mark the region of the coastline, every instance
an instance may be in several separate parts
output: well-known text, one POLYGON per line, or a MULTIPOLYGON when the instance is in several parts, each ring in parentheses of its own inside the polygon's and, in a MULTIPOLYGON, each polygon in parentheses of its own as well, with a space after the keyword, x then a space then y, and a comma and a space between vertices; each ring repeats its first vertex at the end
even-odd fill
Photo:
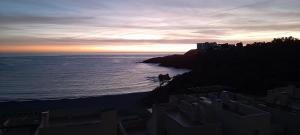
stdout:
POLYGON ((142 63, 147 63, 158 64, 159 66, 190 69, 190 71, 181 75, 176 76, 165 86, 156 88, 151 91, 145 92, 125 94, 115 95, 109 95, 94 97, 90 97, 74 99, 46 100, 38 100, 18 102, 14 101, 10 102, 0 102, 0 107, 3 111, 0 112, 0 114, 18 112, 39 112, 51 110, 90 110, 103 110, 111 108, 118 110, 129 110, 133 108, 145 108, 153 102, 165 101, 169 95, 176 94, 184 94, 202 92, 200 91, 191 91, 187 88, 219 85, 234 88, 232 92, 242 93, 249 95, 261 96, 265 95, 267 90, 273 88, 289 84, 297 84, 298 80, 295 75, 291 77, 290 73, 297 73, 298 69, 290 69, 289 72, 282 72, 287 70, 283 67, 296 67, 300 65, 295 62, 298 55, 295 50, 299 50, 299 46, 283 46, 275 44, 270 47, 270 43, 266 43, 263 45, 250 45, 242 47, 225 45, 227 46, 217 45, 215 49, 211 49, 206 51, 196 50, 191 50, 182 55, 172 55, 147 59, 142 63), (276 52, 284 50, 284 59, 278 55, 277 56, 276 52), (270 68, 270 65, 277 65, 279 66, 270 68), (287 80, 282 79, 282 76, 286 76, 287 80), (282 71, 275 75, 271 73, 282 71), (246 55, 242 52, 247 52, 247 55, 246 55), (269 57, 265 57, 267 53, 269 57))
MULTIPOLYGON (((117 110, 121 112, 127 112, 131 111, 132 112, 136 109, 144 109, 150 107, 149 100, 149 96, 156 87, 148 91, 141 91, 143 89, 141 86, 140 90, 141 92, 133 92, 123 93, 108 95, 100 95, 69 98, 41 98, 37 96, 37 98, 26 98, 18 100, 19 99, 13 100, 0 100, 0 120, 10 117, 14 117, 20 115, 29 115, 46 111, 61 111, 67 113, 77 113, 85 111, 86 112, 100 112, 107 109, 113 109, 117 110)), ((151 74, 151 77, 156 77, 160 73, 167 73, 165 72, 157 72, 157 74, 151 74)), ((147 63, 146 65, 153 65, 153 63, 147 63)), ((159 65, 155 64, 155 67, 162 67, 159 65)), ((169 67, 175 69, 177 67, 169 67)), ((167 70, 160 70, 163 71, 169 71, 167 70)), ((148 58, 154 58, 154 56, 148 58)))
MULTIPOLYGON (((37 100, 35 99, 31 100, 9 101, 1 101, 0 104, 1 111, 0 113, 0 117, 9 117, 17 115, 39 113, 45 111, 62 111, 65 113, 71 113, 83 111, 90 112, 98 111, 101 112, 102 110, 113 109, 117 110, 121 112, 127 112, 131 110, 142 108, 143 109, 147 108, 148 102, 152 102, 151 95, 158 87, 157 87, 152 90, 145 92, 138 92, 122 94, 110 95, 103 95, 91 97, 84 97, 65 99, 49 99, 37 100)), ((163 65, 157 63, 157 66, 179 69, 184 69, 191 70, 191 67, 186 67, 170 65, 163 65)), ((167 55, 169 56, 159 57, 160 58, 178 56, 180 57, 184 55, 167 55)), ((143 61, 139 63, 155 64, 155 63, 143 61)), ((155 59, 158 57, 154 57, 147 60, 155 59)), ((178 65, 182 65, 179 61, 178 65)))

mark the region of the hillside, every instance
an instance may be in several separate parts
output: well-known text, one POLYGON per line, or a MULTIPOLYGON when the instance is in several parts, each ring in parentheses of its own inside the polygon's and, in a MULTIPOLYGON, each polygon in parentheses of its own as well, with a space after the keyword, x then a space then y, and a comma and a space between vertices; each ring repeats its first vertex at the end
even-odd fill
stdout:
POLYGON ((157 88, 154 93, 163 93, 162 95, 176 94, 181 93, 193 93, 187 88, 203 86, 219 85, 233 88, 233 91, 246 94, 261 96, 265 95, 268 89, 292 84, 295 85, 300 85, 300 60, 299 62, 300 54, 300 43, 298 39, 291 37, 287 38, 279 38, 275 39, 271 42, 263 42, 248 44, 245 46, 232 46, 228 45, 218 46, 214 49, 204 51, 198 50, 192 50, 183 55, 175 55, 157 58, 153 58, 145 61, 147 63, 158 63, 162 66, 170 66, 180 68, 187 68, 192 69, 190 72, 177 76, 166 86, 157 88))

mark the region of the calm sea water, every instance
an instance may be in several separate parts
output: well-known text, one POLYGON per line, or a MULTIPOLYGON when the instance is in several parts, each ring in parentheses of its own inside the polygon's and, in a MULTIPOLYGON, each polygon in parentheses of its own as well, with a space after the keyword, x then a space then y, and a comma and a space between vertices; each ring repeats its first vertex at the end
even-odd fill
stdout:
POLYGON ((188 70, 161 67, 151 64, 137 63, 149 58, 159 56, 157 55, 80 55, 74 55, 72 56, 36 56, 0 57, 0 101, 12 101, 42 99, 54 99, 75 98, 126 93, 150 91, 159 85, 157 78, 157 74, 164 74, 168 73, 172 76, 186 72, 188 70))

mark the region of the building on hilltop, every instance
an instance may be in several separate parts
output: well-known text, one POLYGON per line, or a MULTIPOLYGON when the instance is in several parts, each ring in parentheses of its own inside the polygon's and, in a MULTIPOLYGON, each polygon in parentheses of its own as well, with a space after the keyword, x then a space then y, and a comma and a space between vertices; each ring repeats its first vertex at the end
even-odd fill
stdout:
POLYGON ((197 50, 203 52, 205 52, 209 50, 215 50, 220 49, 224 50, 222 49, 226 50, 231 48, 236 47, 236 45, 227 43, 219 44, 218 44, 215 42, 206 42, 202 43, 197 43, 197 50))
POLYGON ((217 47, 217 43, 215 42, 207 42, 203 43, 197 43, 197 50, 200 51, 204 51, 204 52, 208 50, 213 49, 216 47, 217 47))

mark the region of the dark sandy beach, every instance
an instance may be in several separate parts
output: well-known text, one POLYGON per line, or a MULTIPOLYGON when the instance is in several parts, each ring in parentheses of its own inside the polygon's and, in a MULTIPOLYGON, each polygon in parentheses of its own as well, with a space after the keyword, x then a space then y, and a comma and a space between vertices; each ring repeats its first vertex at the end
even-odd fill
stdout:
POLYGON ((109 109, 124 110, 128 110, 140 108, 143 108, 142 102, 143 98, 147 96, 149 92, 143 92, 139 93, 134 93, 118 95, 109 95, 96 97, 92 97, 73 99, 51 100, 37 100, 31 101, 15 102, 0 102, 0 115, 5 116, 14 115, 24 113, 33 113, 45 111, 51 110, 49 111, 58 110, 68 112, 74 112, 72 113, 80 112, 99 111, 109 109))

